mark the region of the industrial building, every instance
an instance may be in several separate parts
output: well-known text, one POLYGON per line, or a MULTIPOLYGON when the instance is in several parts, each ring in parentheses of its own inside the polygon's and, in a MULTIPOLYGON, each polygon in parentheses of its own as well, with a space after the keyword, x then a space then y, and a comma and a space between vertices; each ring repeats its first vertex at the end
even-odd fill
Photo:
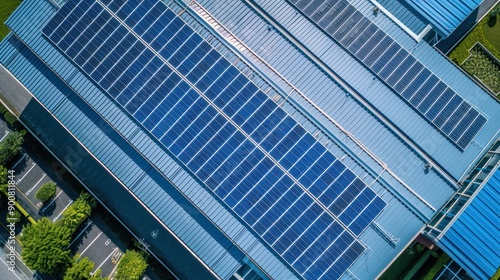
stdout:
MULTIPOLYGON (((148 245, 149 251, 181 279, 375 279, 421 232, 434 240, 474 277, 491 276, 500 265, 498 258, 483 257, 491 263, 484 265, 460 247, 478 245, 470 240, 481 236, 460 234, 466 229, 474 232, 480 225, 470 225, 477 215, 487 205, 498 211, 498 176, 495 143, 499 137, 500 103, 428 43, 448 35, 479 5, 480 1, 437 1, 299 0, 276 1, 262 0, 211 1, 137 0, 25 0, 5 24, 13 31, 0 43, 0 64, 31 93, 30 98, 14 101, 23 121, 47 146, 127 228, 148 245), (479 167, 485 154, 489 160, 479 167), (451 213, 446 205, 457 205, 451 213)), ((495 219, 487 229, 500 231, 495 219)))

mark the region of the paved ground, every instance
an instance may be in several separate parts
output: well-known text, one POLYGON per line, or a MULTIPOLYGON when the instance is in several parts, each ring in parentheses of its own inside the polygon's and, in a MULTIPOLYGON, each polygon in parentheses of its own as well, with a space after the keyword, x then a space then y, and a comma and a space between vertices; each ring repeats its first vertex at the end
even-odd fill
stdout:
MULTIPOLYGON (((62 218, 62 212, 70 206, 78 197, 79 193, 69 186, 66 183, 40 156, 25 146, 22 153, 14 162, 10 169, 15 171, 18 191, 17 195, 19 203, 26 209, 33 218, 38 219, 46 217, 55 222, 62 218), (51 181, 55 182, 57 186, 54 198, 43 204, 35 198, 35 194, 43 184, 51 181)), ((96 270, 100 268, 103 276, 108 276, 113 271, 120 256, 126 249, 113 233, 97 215, 93 214, 79 230, 75 234, 70 247, 73 253, 79 253, 83 257, 87 257, 94 262, 96 266, 96 270)))
MULTIPOLYGON (((0 250, 0 279, 8 279, 6 280, 14 279, 18 280, 19 279, 53 279, 49 276, 43 277, 39 276, 28 268, 26 266, 22 261, 20 257, 21 248, 18 237, 14 240, 14 244, 10 243, 8 244, 10 233, 9 229, 7 228, 5 218, 6 218, 7 210, 5 207, 0 207, 0 248, 3 250, 0 250), (15 267, 13 272, 8 269, 12 265, 8 263, 10 256, 11 252, 8 245, 15 246, 16 251, 15 254, 15 267)), ((19 235, 22 229, 21 223, 19 223, 15 229, 16 234, 19 235)), ((24 223, 28 222, 25 219, 24 223)))
MULTIPOLYGON (((70 186, 61 178, 60 173, 65 171, 54 159, 47 160, 47 155, 41 155, 37 152, 44 149, 39 148, 34 151, 25 143, 22 151, 18 157, 14 160, 9 169, 15 171, 15 178, 17 185, 17 200, 30 215, 37 220, 46 217, 53 221, 61 219, 63 211, 73 203, 81 190, 76 190, 70 186), (42 185, 51 181, 56 182, 56 195, 45 204, 34 197, 36 193, 42 185)), ((120 241, 118 237, 95 212, 90 217, 75 234, 69 248, 74 253, 78 253, 83 257, 87 257, 95 263, 94 272, 101 268, 102 276, 110 276, 115 269, 119 259, 126 250, 126 246, 120 241)), ((38 276, 30 270, 18 259, 17 274, 8 270, 8 266, 5 261, 7 257, 6 252, 0 251, 0 280, 36 279, 40 277, 53 279, 49 276, 38 276)), ((8 249, 4 244, 9 235, 5 223, 6 209, 0 206, 0 245, 8 254, 8 249)), ((0 141, 12 131, 4 121, 0 121, 0 141)), ((155 272, 149 269, 144 279, 160 279, 155 272)), ((18 255, 21 251, 20 244, 16 243, 18 255)), ((16 229, 19 234, 23 226, 19 225, 16 229)))
POLYGON ((15 171, 18 193, 21 198, 21 202, 34 218, 38 219, 45 216, 54 221, 61 219, 61 214, 79 195, 69 187, 64 181, 60 179, 50 166, 41 159, 34 153, 30 151, 28 147, 25 147, 10 169, 15 171), (55 197, 45 204, 35 198, 35 194, 43 184, 51 181, 55 182, 57 186, 55 197))
POLYGON ((95 264, 94 272, 100 268, 102 272, 102 276, 110 276, 114 269, 119 259, 126 250, 126 246, 122 243, 98 217, 94 214, 84 225, 75 236, 70 246, 71 252, 78 252, 83 257, 87 257, 92 260, 95 264))
POLYGON ((16 113, 22 112, 26 106, 32 98, 31 94, 19 83, 17 81, 1 64, 0 66, 0 98, 12 105, 11 108, 16 110, 15 114, 16 113))
MULTIPOLYGON (((36 221, 44 216, 54 221, 62 219, 62 212, 69 207, 78 196, 83 188, 79 185, 76 189, 68 184, 60 175, 66 173, 61 165, 45 152, 39 153, 45 149, 39 147, 34 152, 26 142, 19 156, 15 159, 10 167, 15 173, 18 191, 17 200, 36 221), (35 194, 43 184, 52 181, 57 185, 55 196, 47 202, 43 203, 35 198, 35 194)), ((105 208, 99 207, 83 225, 77 230, 69 247, 72 253, 78 253, 83 257, 87 257, 95 263, 94 272, 101 268, 102 276, 110 276, 116 268, 119 259, 127 249, 126 245, 118 237, 124 233, 115 233, 113 230, 124 231, 123 227, 119 226, 116 221, 111 222, 116 228, 108 226, 110 215, 103 212, 105 208), (106 219, 100 217, 104 215, 106 219)), ((148 269, 143 279, 162 279, 155 270, 148 269)), ((4 128, 9 131, 4 122, 0 120, 0 131, 4 128)), ((164 270, 162 266, 159 272, 161 276, 164 270)), ((4 279, 0 269, 0 280, 4 279)))

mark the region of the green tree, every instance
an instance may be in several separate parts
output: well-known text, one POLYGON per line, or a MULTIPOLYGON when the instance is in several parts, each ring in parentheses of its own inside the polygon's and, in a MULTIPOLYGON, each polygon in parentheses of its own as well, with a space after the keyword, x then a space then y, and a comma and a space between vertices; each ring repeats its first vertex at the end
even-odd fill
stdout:
POLYGON ((118 264, 116 273, 114 279, 121 280, 139 280, 144 273, 147 267, 147 261, 144 255, 136 251, 132 250, 127 250, 120 260, 119 264, 118 264))
POLYGON ((87 280, 108 279, 106 278, 100 278, 101 272, 99 268, 92 276, 92 272, 94 269, 95 263, 90 260, 86 257, 81 259, 79 254, 76 254, 73 259, 70 269, 66 270, 63 280, 87 280))
POLYGON ((47 201, 55 195, 56 188, 56 184, 53 182, 48 182, 46 183, 40 187, 40 189, 36 192, 35 197, 43 202, 45 202, 47 201))
POLYGON ((29 268, 36 270, 42 273, 53 273, 59 269, 64 268, 68 264, 70 260, 68 247, 71 239, 71 231, 67 228, 59 226, 48 219, 44 217, 35 224, 30 224, 23 228, 21 239, 22 247, 21 257, 29 268))
POLYGON ((88 193, 84 193, 78 197, 62 214, 63 217, 60 223, 65 227, 71 230, 72 233, 76 231, 76 230, 91 214, 94 202, 88 193))
POLYGON ((2 142, 0 142, 0 165, 4 166, 9 162, 20 152, 22 148, 21 146, 23 142, 24 138, 19 132, 11 132, 6 136, 2 142))

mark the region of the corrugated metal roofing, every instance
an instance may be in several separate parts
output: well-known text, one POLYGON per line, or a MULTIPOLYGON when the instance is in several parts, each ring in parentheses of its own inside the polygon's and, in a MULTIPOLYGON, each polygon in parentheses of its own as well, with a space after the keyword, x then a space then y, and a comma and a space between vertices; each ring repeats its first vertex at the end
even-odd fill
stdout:
POLYGON ((406 6, 405 0, 378 0, 376 1, 385 7, 388 11, 396 17, 403 23, 411 30, 416 34, 420 34, 426 26, 428 21, 424 20, 420 15, 409 10, 406 6))
POLYGON ((202 226, 196 214, 188 211, 196 211, 195 207, 191 208, 176 195, 169 183, 152 168, 147 168, 148 164, 138 153, 131 149, 126 150, 127 144, 112 128, 107 126, 91 108, 87 106, 41 62, 20 42, 12 35, 4 41, 0 46, 2 56, 0 61, 10 60, 5 65, 53 113, 55 117, 67 127, 72 133, 77 138, 126 186, 130 186, 130 190, 153 211, 157 211, 159 219, 164 223, 219 275, 229 277, 239 268, 241 259, 237 260, 228 252, 232 244, 215 230, 207 231, 208 227, 202 226), (151 204, 155 201, 162 201, 161 205, 151 204), (224 261, 222 267, 220 261, 224 261))
MULTIPOLYGON (((424 171, 425 161, 409 146, 371 112, 346 91, 335 79, 303 52, 310 51, 345 82, 366 98, 378 110, 454 177, 459 178, 468 171, 469 166, 490 144, 491 139, 498 135, 498 124, 491 120, 474 141, 463 153, 457 149, 409 107, 372 73, 293 9, 286 2, 264 1, 254 2, 293 37, 286 37, 270 22, 246 4, 238 1, 197 1, 204 7, 232 33, 279 72, 325 112, 338 122, 385 162, 388 166, 414 190, 438 209, 454 192, 438 174, 424 171), (305 51, 296 46, 295 39, 304 45, 305 51), (458 163, 457 158, 464 159, 458 163)), ((372 4, 367 1, 351 1, 353 5, 413 54, 461 95, 483 110, 490 119, 499 114, 498 103, 442 56, 425 43, 417 43, 404 31, 383 15, 372 16, 372 4)), ((384 195, 390 202, 377 221, 404 244, 413 238, 423 224, 404 213, 398 200, 388 192, 384 195), (401 230, 401 224, 406 224, 405 228, 401 230)), ((393 257, 390 252, 397 252, 372 231, 367 229, 362 240, 377 253, 377 259, 367 255, 365 260, 357 262, 351 269, 354 275, 375 276, 376 268, 382 269, 393 257)), ((312 117, 332 131, 337 128, 300 96, 292 93, 289 97, 305 108, 312 117)), ((349 148, 358 151, 361 160, 376 168, 376 164, 345 137, 340 137, 349 148)), ((419 204, 418 200, 399 186, 396 190, 422 210, 426 207, 419 204)), ((264 73, 278 84, 283 84, 270 69, 262 67, 264 73)), ((386 178, 394 186, 398 186, 397 182, 382 172, 382 178, 386 178)), ((335 149, 337 156, 342 157, 343 150, 335 149)))
POLYGON ((453 223, 438 241, 438 245, 470 274, 477 279, 490 279, 500 266, 500 244, 498 241, 500 234, 500 171, 498 168, 465 209, 458 215, 453 223))
POLYGON ((410 5, 430 21, 433 26, 446 36, 456 29, 461 22, 483 1, 481 0, 404 0, 410 5))
POLYGON ((236 259, 232 256, 234 250, 238 251, 237 245, 247 254, 248 258, 256 263, 274 278, 289 279, 295 278, 292 272, 247 228, 212 195, 173 160, 163 147, 146 135, 130 117, 112 101, 42 36, 40 29, 56 10, 49 1, 25 0, 15 13, 8 20, 7 24, 46 64, 41 63, 14 35, 2 42, 0 62, 14 74, 82 143, 125 185, 169 228, 204 262, 218 275, 227 280, 241 265, 243 257, 236 259), (139 153, 122 150, 129 145, 139 153), (192 217, 207 217, 206 223, 192 217), (186 202, 196 207, 188 207, 190 212, 186 212, 186 202), (168 186, 176 187, 177 192, 172 193, 168 186), (75 94, 79 95, 86 103, 79 102, 75 94), (100 117, 105 119, 112 126, 107 126, 100 117), (87 114, 93 115, 95 119, 88 119, 87 114), (109 133, 114 135, 114 139, 109 139, 109 133), (129 153, 133 154, 135 158, 131 159, 129 153), (59 79, 54 73, 58 74, 63 80, 59 79), (25 18, 34 18, 28 22, 25 18), (99 117, 91 110, 96 110, 99 117))
MULTIPOLYGON (((290 89, 289 85, 260 61, 249 60, 265 79, 271 81, 274 87, 290 95, 282 107, 311 133, 322 132, 321 138, 332 152, 374 189, 389 204, 375 222, 391 236, 383 236, 371 226, 359 237, 370 249, 350 269, 352 274, 365 278, 374 278, 396 256, 454 192, 454 185, 435 169, 425 170, 426 160, 418 150, 422 150, 455 179, 462 177, 469 167, 487 148, 492 138, 498 135, 498 125, 490 120, 466 151, 459 150, 404 102, 371 72, 291 7, 284 1, 204 1, 198 1, 205 7, 234 34, 303 93, 312 103, 290 89), (270 22, 250 8, 249 3, 256 3, 292 37, 285 36, 270 22), (340 131, 331 119, 335 120, 370 151, 365 151, 345 133, 340 131), (377 110, 372 110, 346 89, 345 83, 377 110), (392 244, 385 239, 391 237, 401 240, 392 244), (382 163, 375 161, 372 152, 382 163), (394 126, 402 132, 396 133, 394 126)), ((46 78, 46 70, 37 69, 24 55, 28 53, 4 42, 1 61, 87 146, 143 201, 191 248, 220 275, 226 276, 233 272, 239 261, 228 256, 224 263, 215 260, 210 250, 219 251, 217 241, 200 244, 206 234, 203 223, 198 227, 180 210, 166 208, 175 204, 176 198, 154 182, 167 178, 173 187, 197 208, 194 215, 204 215, 257 264, 273 277, 287 280, 296 276, 263 243, 208 191, 176 162, 103 92, 41 36, 40 29, 56 9, 47 1, 25 0, 20 9, 9 19, 8 24, 60 78, 46 78), (90 107, 94 108, 129 145, 138 151, 142 158, 128 164, 127 153, 117 151, 110 154, 107 144, 113 146, 98 120, 86 122, 84 128, 78 128, 75 117, 82 108, 76 108, 65 100, 75 93, 64 89, 63 79, 90 107), (145 164, 151 168, 143 171, 136 161, 143 163, 143 158, 148 160, 145 164), (165 220, 174 218, 171 213, 179 213, 181 220, 165 220), (37 19, 27 22, 23 18, 37 19)), ((416 42, 384 15, 373 16, 371 2, 364 0, 351 1, 354 6, 415 56, 462 96, 477 107, 492 121, 500 118, 499 105, 468 78, 428 45, 416 42)), ((248 51, 235 43, 233 50, 248 58, 248 51)), ((189 8, 181 14, 194 13, 189 8)), ((208 29, 211 24, 201 21, 208 29)))

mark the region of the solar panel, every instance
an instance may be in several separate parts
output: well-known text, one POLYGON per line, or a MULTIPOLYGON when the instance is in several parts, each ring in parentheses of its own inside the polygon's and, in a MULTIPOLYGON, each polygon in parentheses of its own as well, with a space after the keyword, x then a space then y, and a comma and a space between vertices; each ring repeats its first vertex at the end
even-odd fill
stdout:
POLYGON ((134 1, 109 1, 107 8, 91 0, 69 0, 43 29, 43 33, 155 137, 219 198, 223 201, 296 270, 306 278, 330 278, 340 276, 365 250, 358 237, 374 218, 382 211, 386 204, 381 198, 240 71, 162 3, 156 0, 134 1), (83 35, 88 42, 67 46, 67 42, 78 42, 83 35), (78 28, 83 19, 92 30, 78 28), (332 266, 343 267, 343 271, 331 270, 332 266), (95 19, 86 16, 91 9, 95 19))
POLYGON ((401 46, 372 23, 369 27, 361 31, 359 25, 363 26, 370 21, 345 0, 336 0, 326 1, 321 7, 315 0, 288 1, 291 5, 301 12, 310 20, 373 71, 380 79, 386 83, 428 121, 432 124, 460 149, 464 150, 470 143, 486 122, 486 118, 479 113, 474 107, 450 89, 454 93, 453 100, 446 99, 447 103, 442 102, 434 103, 434 107, 430 116, 426 113, 432 101, 439 100, 446 91, 438 90, 432 90, 437 82, 444 85, 436 76, 427 69, 401 46), (475 126, 458 125, 463 119, 467 123, 471 123, 475 119, 466 119, 476 114, 468 115, 469 110, 476 112, 481 119, 475 126), (461 104, 467 108, 456 108, 461 104), (443 113, 436 117, 436 111, 443 113), (458 134, 463 135, 457 139, 458 134), (422 85, 427 80, 427 84, 422 85))

